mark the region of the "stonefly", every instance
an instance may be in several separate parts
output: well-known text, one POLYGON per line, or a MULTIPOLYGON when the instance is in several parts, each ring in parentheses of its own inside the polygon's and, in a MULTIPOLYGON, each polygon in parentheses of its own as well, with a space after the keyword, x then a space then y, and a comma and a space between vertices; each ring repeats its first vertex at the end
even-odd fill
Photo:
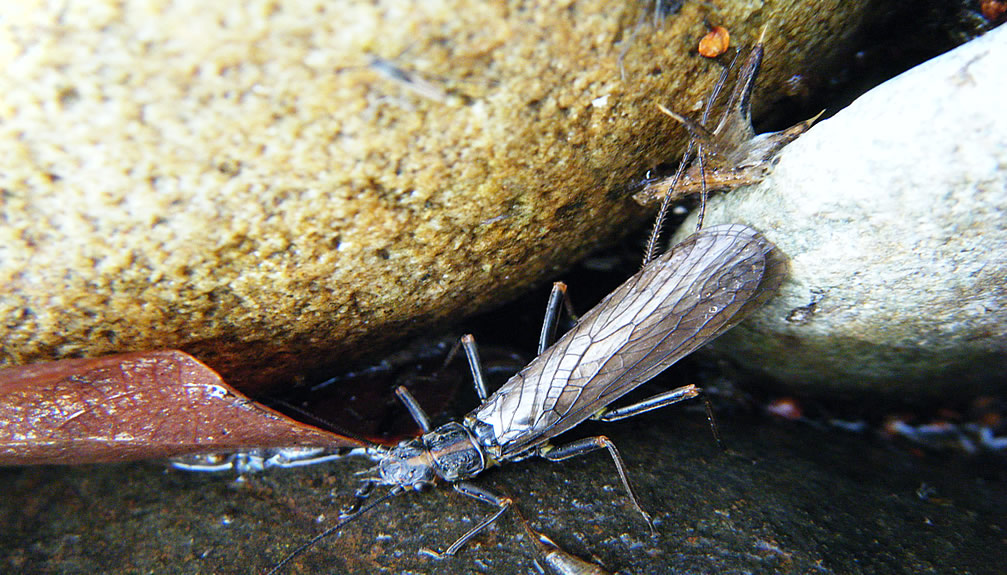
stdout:
POLYGON ((307 549, 390 497, 409 491, 424 491, 439 481, 448 482, 459 492, 498 507, 496 511, 461 536, 439 556, 450 556, 509 509, 511 501, 467 482, 489 467, 536 456, 556 462, 602 448, 609 450, 629 499, 654 531, 653 521, 635 496, 619 452, 605 436, 590 437, 562 445, 551 444, 551 439, 588 419, 615 421, 700 395, 700 389, 693 385, 679 387, 631 405, 610 409, 610 404, 738 323, 772 296, 786 275, 786 258, 756 230, 737 223, 704 228, 651 261, 579 319, 575 326, 549 347, 565 293, 563 284, 554 285, 539 344, 539 356, 490 396, 487 392, 473 337, 465 336, 462 341, 472 369, 481 404, 461 419, 433 429, 417 402, 402 387, 397 391, 424 432, 420 437, 403 441, 394 447, 374 446, 366 451, 377 463, 370 484, 390 486, 390 490, 289 554, 269 572, 274 574, 307 549))

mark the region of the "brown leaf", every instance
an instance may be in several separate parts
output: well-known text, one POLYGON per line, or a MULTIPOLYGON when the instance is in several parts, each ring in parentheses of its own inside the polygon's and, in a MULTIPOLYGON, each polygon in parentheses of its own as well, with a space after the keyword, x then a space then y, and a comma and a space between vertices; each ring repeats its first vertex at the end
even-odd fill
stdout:
POLYGON ((185 353, 174 350, 132 353, 95 359, 77 359, 0 369, 0 464, 76 464, 144 459, 252 448, 308 446, 333 447, 360 446, 357 441, 297 422, 248 398, 222 381, 212 369, 185 353))

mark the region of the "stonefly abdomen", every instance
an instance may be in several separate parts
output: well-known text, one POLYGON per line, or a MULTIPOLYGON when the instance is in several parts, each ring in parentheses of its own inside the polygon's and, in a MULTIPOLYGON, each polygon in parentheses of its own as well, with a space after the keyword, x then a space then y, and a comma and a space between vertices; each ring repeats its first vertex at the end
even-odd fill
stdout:
POLYGON ((466 481, 492 466, 537 455, 555 462, 602 448, 609 450, 630 500, 654 531, 653 523, 636 498, 618 450, 604 435, 555 446, 549 440, 589 418, 611 422, 694 397, 701 392, 695 385, 683 386, 628 406, 611 409, 607 406, 738 323, 772 296, 786 275, 786 258, 756 230, 740 224, 712 226, 696 233, 653 260, 584 315, 573 328, 545 350, 566 286, 554 288, 537 358, 490 396, 486 391, 473 338, 466 336, 463 341, 482 403, 460 421, 432 428, 418 403, 402 387, 398 392, 425 433, 391 448, 372 446, 368 454, 378 462, 371 483, 390 486, 388 492, 294 551, 274 567, 273 574, 306 549, 386 499, 410 490, 424 490, 440 480, 451 483, 455 490, 498 507, 497 511, 464 534, 439 556, 451 556, 512 505, 511 499, 498 496, 466 481))

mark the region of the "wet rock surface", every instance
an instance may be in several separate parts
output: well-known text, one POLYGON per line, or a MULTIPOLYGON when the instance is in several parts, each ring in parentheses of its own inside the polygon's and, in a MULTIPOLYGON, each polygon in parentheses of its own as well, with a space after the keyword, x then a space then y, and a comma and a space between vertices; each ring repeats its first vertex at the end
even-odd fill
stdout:
MULTIPOLYGON (((977 575, 998 573, 1007 525, 1007 466, 1002 457, 961 458, 952 454, 914 454, 872 437, 746 418, 722 418, 721 427, 729 452, 718 451, 701 409, 671 409, 614 425, 579 427, 570 438, 605 432, 620 447, 643 503, 656 518, 660 537, 651 539, 642 520, 627 502, 608 455, 598 452, 560 465, 533 459, 495 469, 477 479, 479 486, 512 496, 533 527, 553 538, 565 551, 624 574, 709 573, 969 573, 977 575)), ((6 528, 0 549, 3 571, 41 573, 264 573, 280 558, 324 529, 357 486, 355 472, 370 465, 366 460, 349 458, 326 466, 256 475, 236 483, 233 475, 184 473, 150 464, 0 470, 0 516, 6 528)), ((443 549, 493 509, 442 487, 430 493, 405 495, 386 503, 296 560, 285 573, 530 573, 534 550, 519 522, 509 513, 450 560, 436 561, 417 552, 422 548, 443 549)))
POLYGON ((220 371, 228 381, 247 390, 289 381, 290 373, 325 362, 347 362, 407 335, 512 297, 644 218, 624 189, 649 168, 679 154, 685 133, 670 126, 653 103, 677 101, 683 114, 699 107, 720 66, 694 53, 710 16, 729 29, 736 45, 751 43, 765 25, 772 62, 761 78, 760 98, 768 102, 785 89, 786 79, 819 70, 822 62, 847 48, 870 2, 727 4, 712 15, 707 4, 688 2, 652 21, 651 3, 551 2, 492 4, 344 3, 339 10, 317 11, 314 4, 291 1, 262 6, 230 2, 209 6, 83 3, 13 14, 0 31, 4 69, 0 131, 0 337, 0 363, 11 364, 161 348, 182 348, 220 371))
MULTIPOLYGON (((903 400, 930 399, 948 393, 967 395, 1004 386, 1003 370, 989 368, 1007 361, 1007 265, 1002 255, 1007 247, 1007 119, 989 104, 1007 89, 1001 70, 1007 67, 1007 29, 1000 28, 875 88, 783 149, 771 174, 761 183, 718 196, 709 203, 705 225, 739 221, 764 232, 791 260, 791 276, 776 298, 747 322, 716 343, 732 357, 803 393, 852 396, 864 392, 897 395, 903 400)), ((682 233, 696 224, 687 220, 682 233)))

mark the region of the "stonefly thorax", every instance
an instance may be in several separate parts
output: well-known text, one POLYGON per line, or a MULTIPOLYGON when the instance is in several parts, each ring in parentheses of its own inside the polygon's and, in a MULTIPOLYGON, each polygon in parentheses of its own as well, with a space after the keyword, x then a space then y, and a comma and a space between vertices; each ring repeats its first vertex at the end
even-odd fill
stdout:
POLYGON ((450 422, 424 434, 420 437, 403 442, 382 455, 378 465, 381 484, 394 485, 415 489, 421 489, 439 478, 446 481, 453 482, 471 478, 483 471, 487 465, 485 454, 468 429, 458 422, 450 422))

